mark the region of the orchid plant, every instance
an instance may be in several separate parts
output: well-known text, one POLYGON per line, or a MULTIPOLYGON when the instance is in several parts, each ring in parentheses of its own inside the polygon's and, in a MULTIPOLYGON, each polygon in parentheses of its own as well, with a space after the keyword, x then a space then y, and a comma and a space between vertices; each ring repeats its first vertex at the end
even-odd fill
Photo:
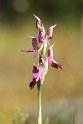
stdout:
POLYGON ((32 80, 29 85, 29 86, 32 90, 36 84, 37 85, 38 93, 38 124, 42 124, 42 119, 41 104, 41 91, 44 80, 46 75, 48 71, 48 63, 53 67, 56 69, 60 68, 61 69, 62 69, 62 65, 55 60, 54 61, 53 54, 53 47, 55 43, 51 45, 50 40, 52 39, 53 35, 53 30, 56 25, 56 24, 52 26, 49 27, 45 36, 45 30, 43 25, 40 19, 40 18, 33 14, 36 19, 36 27, 38 31, 37 37, 33 37, 28 35, 32 40, 32 50, 19 50, 22 52, 28 53, 32 52, 33 54, 33 68, 32 73, 33 77, 32 80), (35 58, 37 58, 38 62, 37 66, 34 62, 35 58))

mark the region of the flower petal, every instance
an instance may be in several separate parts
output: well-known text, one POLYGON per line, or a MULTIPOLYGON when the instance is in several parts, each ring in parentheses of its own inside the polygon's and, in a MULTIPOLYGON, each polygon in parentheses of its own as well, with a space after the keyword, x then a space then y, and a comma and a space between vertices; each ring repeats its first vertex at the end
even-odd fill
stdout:
POLYGON ((42 75, 43 69, 40 68, 38 72, 35 76, 36 76, 36 82, 43 80, 42 79, 42 75))
POLYGON ((36 82, 42 79, 42 72, 43 68, 41 67, 37 68, 37 67, 34 63, 33 65, 33 72, 32 70, 33 76, 33 80, 35 77, 36 82))
POLYGON ((53 30, 56 25, 56 24, 50 27, 49 28, 47 32, 47 35, 45 35, 49 38, 47 39, 52 39, 53 35, 53 30))
POLYGON ((41 30, 41 26, 42 26, 40 18, 33 14, 36 19, 37 19, 36 24, 36 28, 39 30, 41 30))
POLYGON ((48 56, 49 58, 53 58, 53 47, 55 43, 49 47, 48 52, 48 56))
POLYGON ((33 15, 41 24, 41 21, 39 17, 34 14, 33 15))
POLYGON ((31 89, 34 88, 34 87, 36 83, 35 77, 30 83, 29 86, 31 89))
POLYGON ((24 52, 27 53, 32 52, 36 52, 33 50, 20 50, 20 52, 24 52))
POLYGON ((33 14, 36 19, 37 19, 36 24, 36 28, 40 31, 42 31, 45 36, 45 30, 43 24, 41 22, 40 18, 37 16, 33 14))
POLYGON ((53 67, 57 69, 60 68, 62 69, 63 68, 61 64, 56 61, 52 58, 51 59, 50 57, 49 62, 51 65, 53 67))
POLYGON ((33 50, 38 51, 39 50, 38 43, 36 38, 32 38, 32 42, 33 50))
POLYGON ((37 39, 35 37, 28 35, 26 35, 32 39, 32 42, 33 50, 37 51, 39 49, 37 39))

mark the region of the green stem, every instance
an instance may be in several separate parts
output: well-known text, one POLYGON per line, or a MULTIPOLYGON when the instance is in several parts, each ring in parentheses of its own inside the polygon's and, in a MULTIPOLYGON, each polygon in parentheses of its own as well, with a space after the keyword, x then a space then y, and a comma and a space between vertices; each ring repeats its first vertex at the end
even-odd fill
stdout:
POLYGON ((38 124, 42 124, 42 117, 41 104, 41 90, 42 86, 41 88, 41 83, 39 83, 38 88, 38 124))

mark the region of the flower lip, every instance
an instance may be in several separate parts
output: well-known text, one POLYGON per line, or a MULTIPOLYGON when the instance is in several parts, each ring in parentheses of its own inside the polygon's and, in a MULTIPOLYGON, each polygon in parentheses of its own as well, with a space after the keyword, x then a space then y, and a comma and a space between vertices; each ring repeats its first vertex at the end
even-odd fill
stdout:
POLYGON ((40 68, 39 69, 38 73, 33 76, 36 78, 36 82, 43 80, 42 79, 43 72, 43 68, 38 67, 40 68))
POLYGON ((36 83, 36 79, 34 77, 33 79, 30 83, 29 86, 31 89, 34 88, 34 87, 36 83))
POLYGON ((43 68, 39 67, 39 69, 37 69, 37 67, 34 63, 33 65, 33 72, 32 70, 33 74, 33 78, 29 85, 31 89, 38 83, 42 80, 43 72, 43 68))
POLYGON ((60 68, 62 69, 63 68, 61 64, 56 61, 52 58, 48 60, 50 61, 49 62, 51 66, 57 69, 60 68))

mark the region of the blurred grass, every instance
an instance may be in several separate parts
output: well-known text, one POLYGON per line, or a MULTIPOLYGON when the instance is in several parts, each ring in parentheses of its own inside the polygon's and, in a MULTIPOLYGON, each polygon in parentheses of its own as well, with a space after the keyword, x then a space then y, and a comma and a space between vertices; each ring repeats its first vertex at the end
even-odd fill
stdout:
MULTIPOLYGON (((36 110, 37 112, 37 94, 36 87, 32 90, 29 89, 28 85, 32 78, 32 60, 31 60, 33 56, 32 54, 26 54, 18 52, 18 50, 23 49, 31 49, 31 39, 26 36, 26 34, 31 34, 29 35, 35 36, 37 32, 35 28, 35 19, 31 18, 33 19, 29 19, 25 24, 20 24, 18 20, 15 24, 5 25, 0 24, 0 118, 1 124, 7 124, 7 123, 10 119, 12 111, 16 106, 20 106, 22 110, 31 111, 33 112, 33 108, 34 110, 34 115, 36 110)), ((83 67, 82 63, 83 58, 82 51, 83 47, 82 38, 83 29, 82 28, 81 23, 78 19, 77 23, 74 19, 73 22, 67 23, 69 24, 62 23, 58 24, 54 31, 54 36, 52 42, 52 44, 55 40, 54 52, 55 54, 54 56, 56 60, 60 62, 63 66, 63 70, 55 70, 49 66, 49 71, 46 77, 45 82, 43 88, 42 96, 43 102, 42 104, 46 106, 49 104, 56 103, 56 101, 65 99, 67 100, 78 99, 83 96, 83 83, 82 85, 83 77, 83 70, 82 72, 83 67)), ((50 22, 46 21, 44 17, 45 22, 43 21, 46 26, 46 28, 50 25, 55 24, 55 22, 54 21, 50 22)))

